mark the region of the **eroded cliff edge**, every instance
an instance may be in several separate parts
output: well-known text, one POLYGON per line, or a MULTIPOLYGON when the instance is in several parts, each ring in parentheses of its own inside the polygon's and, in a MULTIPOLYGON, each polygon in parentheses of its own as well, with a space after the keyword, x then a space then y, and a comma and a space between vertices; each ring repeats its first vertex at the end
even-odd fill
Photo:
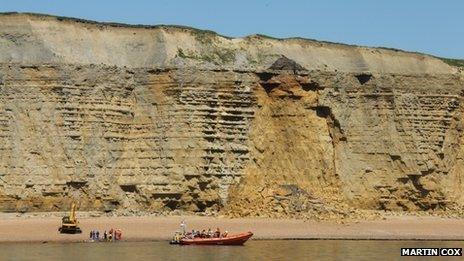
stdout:
POLYGON ((358 209, 379 210, 443 210, 460 213, 462 202, 463 137, 462 100, 464 81, 461 71, 431 56, 391 50, 351 46, 300 39, 277 40, 259 36, 234 39, 195 29, 163 26, 131 26, 27 14, 2 14, 0 18, 0 211, 44 211, 66 209, 70 200, 78 199, 82 209, 114 210, 127 209, 161 212, 179 209, 197 212, 224 212, 234 216, 258 215, 271 216, 312 216, 316 213, 347 215, 358 209))

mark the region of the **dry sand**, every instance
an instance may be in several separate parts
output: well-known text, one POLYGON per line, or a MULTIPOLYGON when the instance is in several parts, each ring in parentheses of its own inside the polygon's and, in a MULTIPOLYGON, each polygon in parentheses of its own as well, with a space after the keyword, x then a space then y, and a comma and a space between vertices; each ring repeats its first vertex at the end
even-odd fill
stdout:
POLYGON ((80 223, 83 233, 75 235, 59 234, 57 230, 61 221, 60 217, 17 217, 13 215, 0 215, 0 242, 75 242, 84 241, 88 238, 90 230, 95 229, 103 231, 112 227, 122 229, 124 240, 133 241, 158 240, 168 240, 174 231, 179 229, 179 224, 182 219, 186 220, 188 229, 204 229, 220 227, 227 230, 231 233, 235 232, 250 231, 254 233, 254 239, 381 239, 404 240, 410 239, 421 240, 464 240, 464 219, 456 219, 432 217, 390 217, 384 220, 354 222, 342 224, 327 222, 258 218, 250 218, 232 219, 194 216, 146 217, 89 217, 80 219, 80 223))

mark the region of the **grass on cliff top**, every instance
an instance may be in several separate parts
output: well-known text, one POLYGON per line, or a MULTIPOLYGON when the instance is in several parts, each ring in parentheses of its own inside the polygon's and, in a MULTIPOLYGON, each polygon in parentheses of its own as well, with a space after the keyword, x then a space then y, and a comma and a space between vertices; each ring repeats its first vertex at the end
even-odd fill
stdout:
MULTIPOLYGON (((45 17, 54 18, 60 21, 70 21, 87 24, 92 24, 98 26, 126 27, 131 28, 143 28, 147 29, 160 28, 174 28, 189 31, 193 33, 200 42, 207 41, 210 36, 219 36, 228 39, 233 39, 234 37, 223 35, 210 30, 199 29, 187 26, 179 25, 167 25, 163 24, 155 25, 128 24, 111 22, 101 22, 78 18, 61 16, 52 15, 39 13, 23 12, 0 12, 0 15, 27 15, 39 17, 45 17)), ((329 44, 352 47, 363 47, 358 45, 312 39, 310 38, 298 37, 294 37, 280 38, 267 35, 263 34, 255 34, 254 36, 265 38, 278 41, 295 40, 299 40, 315 42, 329 44)), ((367 47, 370 48, 377 48, 390 50, 400 52, 415 53, 398 49, 382 47, 367 47)), ((250 35, 243 38, 251 37, 253 35, 250 35)))
POLYGON ((464 67, 464 60, 460 59, 456 59, 444 58, 436 57, 440 59, 441 59, 441 60, 449 65, 459 67, 464 67))
MULTIPOLYGON (((142 28, 150 29, 151 28, 174 28, 189 31, 194 33, 197 39, 201 42, 208 42, 210 36, 219 36, 228 39, 233 39, 233 37, 222 35, 210 30, 204 30, 182 25, 166 25, 162 24, 158 25, 143 25, 137 24, 137 25, 109 22, 100 22, 78 18, 59 16, 38 13, 22 12, 0 12, 0 15, 18 15, 22 14, 40 17, 47 17, 54 18, 60 21, 72 21, 81 23, 92 24, 103 26, 123 27, 142 28)), ((255 36, 279 41, 292 40, 299 40, 330 44, 352 47, 363 47, 381 49, 397 52, 409 53, 434 57, 441 60, 449 65, 459 67, 464 67, 464 60, 460 59, 444 58, 418 52, 402 50, 400 49, 384 47, 376 47, 358 46, 360 45, 342 43, 318 40, 314 39, 299 37, 280 38, 262 34, 256 34, 255 36)), ((251 36, 247 36, 246 38, 251 36)))
POLYGON ((71 17, 51 15, 47 14, 28 12, 0 12, 0 15, 27 15, 39 17, 43 17, 54 18, 60 21, 70 21, 79 23, 90 24, 98 26, 126 27, 131 28, 142 28, 146 29, 163 28, 174 28, 184 30, 191 31, 198 34, 205 34, 214 35, 229 39, 231 39, 234 37, 225 36, 210 30, 206 30, 182 25, 172 25, 164 24, 152 25, 134 24, 130 24, 111 22, 103 22, 71 17))

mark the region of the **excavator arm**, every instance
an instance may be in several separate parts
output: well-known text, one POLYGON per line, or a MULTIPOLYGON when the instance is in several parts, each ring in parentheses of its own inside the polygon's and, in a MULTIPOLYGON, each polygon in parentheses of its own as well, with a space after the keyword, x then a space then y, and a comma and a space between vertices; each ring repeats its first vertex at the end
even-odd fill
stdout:
POLYGON ((58 230, 62 233, 72 233, 72 234, 76 233, 80 233, 82 232, 80 228, 78 226, 78 222, 76 216, 76 210, 77 206, 76 206, 75 202, 72 202, 69 216, 66 216, 62 218, 62 225, 58 230))
POLYGON ((75 216, 76 204, 73 202, 71 206, 70 214, 70 218, 71 222, 77 223, 76 217, 75 216))

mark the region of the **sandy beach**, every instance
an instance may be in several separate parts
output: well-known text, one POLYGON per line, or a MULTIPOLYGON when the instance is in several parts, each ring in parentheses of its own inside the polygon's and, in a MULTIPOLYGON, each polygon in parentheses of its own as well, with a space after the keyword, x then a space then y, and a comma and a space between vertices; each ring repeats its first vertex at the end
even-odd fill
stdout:
POLYGON ((102 232, 111 228, 119 228, 123 230, 123 240, 132 241, 168 240, 174 231, 178 230, 180 221, 185 218, 187 225, 187 229, 206 229, 219 227, 232 233, 246 231, 252 231, 254 235, 253 239, 365 239, 372 240, 376 239, 395 240, 464 240, 464 220, 447 218, 431 217, 389 217, 383 220, 352 222, 341 224, 330 222, 259 218, 247 218, 233 219, 195 216, 180 216, 158 217, 154 216, 132 217, 88 217, 79 219, 83 233, 75 235, 59 234, 57 230, 61 221, 60 216, 46 217, 17 217, 13 215, 2 215, 0 219, 0 242, 81 242, 87 240, 90 230, 95 229, 102 232))

